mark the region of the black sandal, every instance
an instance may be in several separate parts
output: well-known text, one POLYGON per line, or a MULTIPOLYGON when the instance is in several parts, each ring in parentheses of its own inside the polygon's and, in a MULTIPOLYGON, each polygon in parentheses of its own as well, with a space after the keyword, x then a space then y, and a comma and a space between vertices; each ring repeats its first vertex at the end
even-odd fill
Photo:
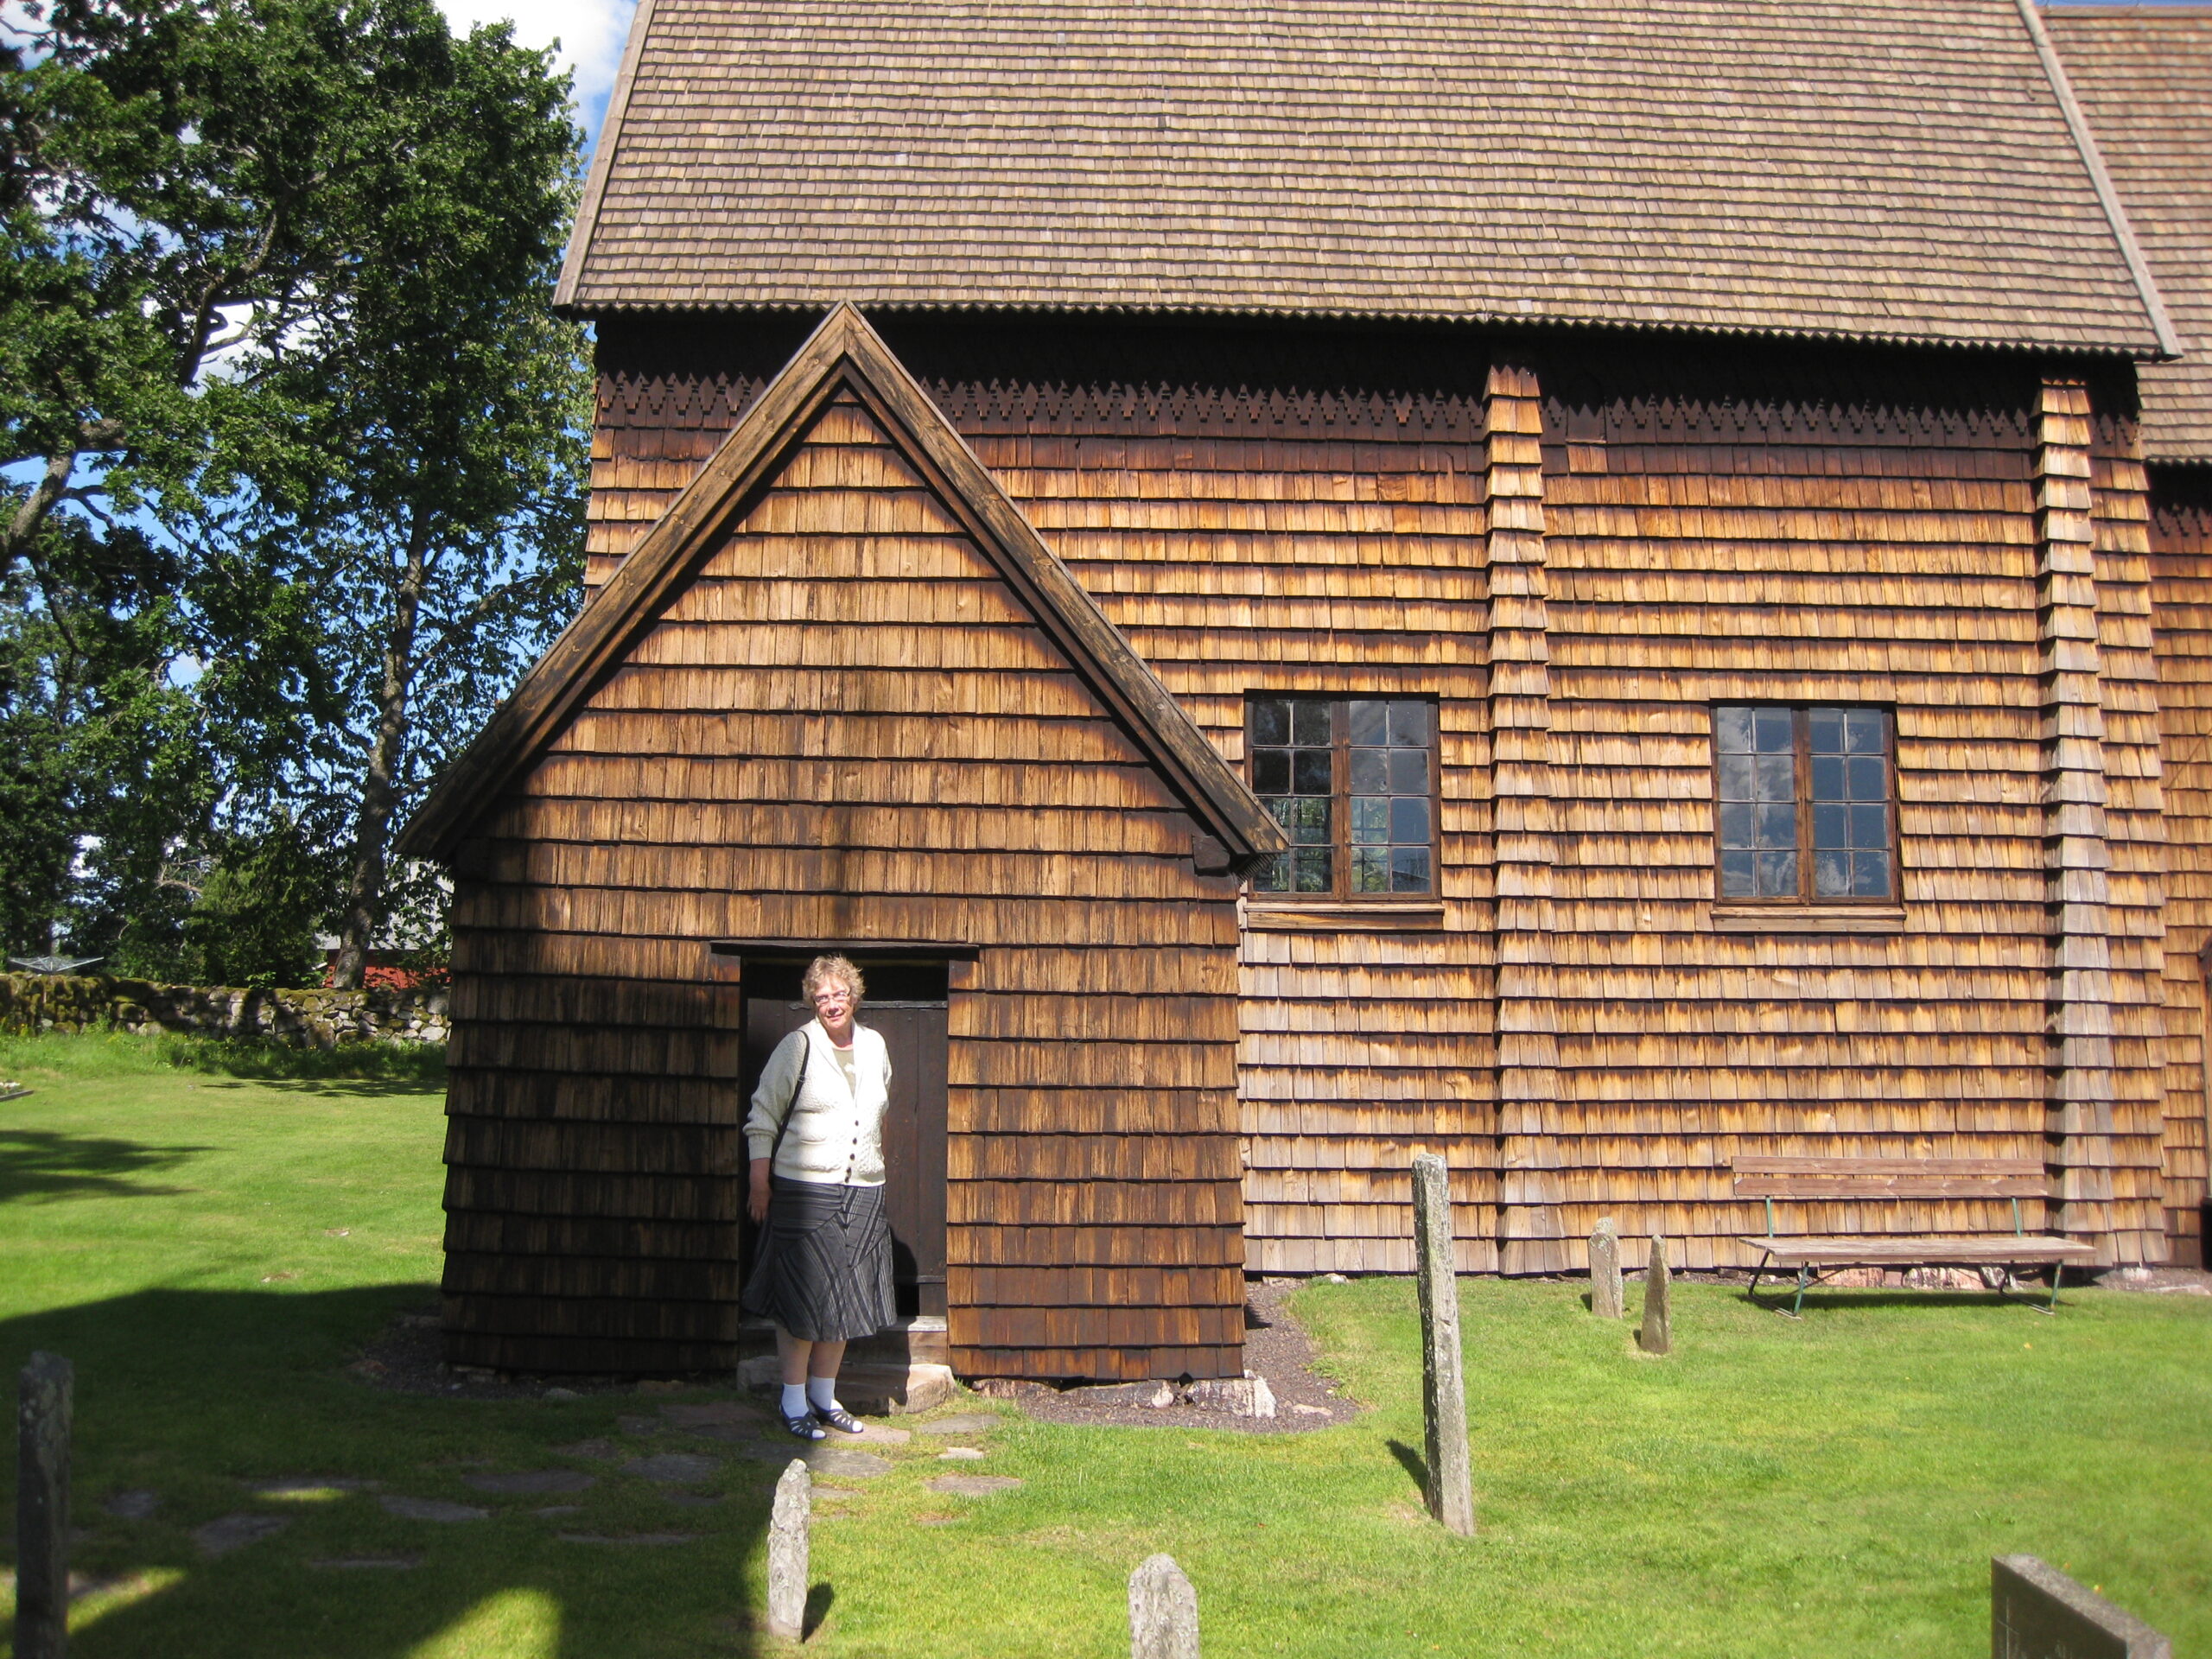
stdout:
POLYGON ((816 1421, 828 1428, 849 1435, 861 1435, 866 1433, 865 1426, 839 1404, 827 1408, 816 1407, 812 1414, 816 1421))
POLYGON ((783 1426, 788 1433, 798 1440, 810 1442, 819 1442, 826 1438, 825 1433, 817 1423, 811 1412, 795 1416, 779 1414, 783 1426))

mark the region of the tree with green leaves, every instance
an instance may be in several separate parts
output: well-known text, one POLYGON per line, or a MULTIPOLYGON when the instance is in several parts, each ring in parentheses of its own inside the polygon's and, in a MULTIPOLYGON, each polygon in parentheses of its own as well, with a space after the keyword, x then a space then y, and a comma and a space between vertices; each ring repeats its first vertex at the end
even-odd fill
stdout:
POLYGON ((550 54, 518 48, 503 26, 455 38, 428 0, 54 0, 0 49, 0 697, 1 886, 29 895, 0 917, 11 946, 41 931, 79 860, 79 949, 118 938, 125 917, 163 912, 162 869, 182 850, 254 836, 291 810, 352 868, 346 925, 353 970, 388 908, 383 844, 421 768, 412 704, 424 694, 451 701, 436 729, 448 732, 505 688, 574 592, 586 381, 577 330, 550 315, 550 270, 569 210, 577 140, 550 54))

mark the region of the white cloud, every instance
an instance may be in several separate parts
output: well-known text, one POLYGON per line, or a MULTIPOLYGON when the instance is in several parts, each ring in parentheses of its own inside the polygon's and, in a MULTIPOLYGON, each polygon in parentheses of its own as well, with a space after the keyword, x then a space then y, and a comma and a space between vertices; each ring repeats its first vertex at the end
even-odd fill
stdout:
POLYGON ((480 22, 513 19, 517 41, 531 47, 541 47, 558 39, 560 62, 574 73, 578 117, 594 142, 625 42, 635 0, 438 0, 451 25, 462 32, 480 22))

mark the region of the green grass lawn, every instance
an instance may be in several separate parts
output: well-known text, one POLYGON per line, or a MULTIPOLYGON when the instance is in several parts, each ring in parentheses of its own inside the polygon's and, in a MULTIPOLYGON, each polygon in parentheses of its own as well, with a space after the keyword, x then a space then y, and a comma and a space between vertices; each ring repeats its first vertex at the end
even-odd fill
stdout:
MULTIPOLYGON (((1987 1557, 2025 1550, 2063 1567, 2168 1632, 2183 1659, 2212 1656, 2212 1300, 2091 1291, 2073 1294, 2056 1320, 1982 1299, 1842 1294, 1810 1300, 1802 1324, 1751 1310, 1726 1287, 1679 1287, 1675 1357, 1636 1356, 1626 1327, 1592 1322, 1575 1286, 1464 1281, 1480 1537, 1454 1540, 1424 1519, 1413 1471, 1421 1436, 1411 1287, 1374 1281, 1307 1288, 1296 1302, 1350 1392, 1376 1408, 1345 1427, 1275 1438, 1185 1427, 1088 1430, 1006 1421, 982 1464, 944 1465, 918 1440, 816 1528, 817 1651, 835 1656, 1123 1655, 1127 1573, 1154 1550, 1173 1554, 1199 1588, 1208 1659, 1240 1656, 1971 1656, 1986 1652, 1987 1557), (923 1484, 951 1468, 1020 1476, 1021 1490, 981 1500, 942 1497, 923 1484)), ((10 1379, 34 1347, 66 1353, 78 1365, 77 1565, 109 1585, 78 1604, 72 1643, 79 1659, 375 1656, 400 1659, 632 1659, 752 1652, 772 1465, 675 1434, 639 1446, 724 1456, 716 1507, 679 1510, 650 1484, 607 1470, 594 1490, 569 1498, 483 1497, 462 1484, 469 1470, 561 1467, 554 1450, 664 1404, 661 1398, 476 1401, 380 1391, 346 1367, 397 1313, 424 1305, 439 1266, 440 1084, 423 1067, 350 1078, 327 1063, 276 1064, 256 1052, 89 1038, 0 1043, 0 1071, 36 1091, 0 1105, 0 1363, 10 1379), (446 1526, 391 1516, 367 1491, 257 1499, 247 1484, 301 1475, 382 1482, 382 1491, 489 1507, 491 1520, 446 1526), (215 1517, 251 1511, 289 1517, 282 1534, 207 1560, 189 1533, 215 1517), (698 1535, 671 1548, 563 1542, 560 1533, 698 1535), (127 1488, 161 1495, 150 1520, 118 1520, 99 1501, 127 1488), (419 1555, 413 1570, 330 1569, 318 1560, 419 1555)))

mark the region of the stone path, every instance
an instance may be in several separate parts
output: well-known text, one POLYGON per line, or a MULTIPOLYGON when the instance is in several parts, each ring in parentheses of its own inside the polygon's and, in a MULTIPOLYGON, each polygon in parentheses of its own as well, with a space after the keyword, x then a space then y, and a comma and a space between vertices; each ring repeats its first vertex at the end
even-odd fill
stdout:
POLYGON ((599 1462, 614 1462, 626 1455, 624 1450, 606 1438, 593 1438, 552 1448, 556 1455, 599 1462))
POLYGON ((401 1495, 385 1495, 378 1498, 379 1505, 389 1514, 399 1518, 441 1523, 457 1523, 487 1519, 491 1512, 487 1510, 442 1500, 412 1497, 401 1495))
POLYGON ((691 1484, 711 1478, 721 1466, 719 1459, 696 1453, 665 1453, 649 1457, 634 1459, 622 1465, 625 1473, 652 1482, 668 1484, 691 1484))
MULTIPOLYGON (((867 1482, 893 1472, 899 1446, 941 1462, 974 1463, 988 1454, 973 1445, 944 1445, 946 1439, 976 1439, 1001 1428, 1008 1419, 994 1413, 966 1412, 903 1427, 868 1422, 859 1435, 837 1434, 812 1445, 791 1440, 750 1402, 724 1401, 660 1406, 658 1417, 624 1415, 618 1431, 632 1444, 601 1435, 552 1448, 556 1456, 588 1464, 619 1466, 620 1473, 652 1484, 662 1502, 678 1510, 703 1510, 728 1502, 722 1492, 680 1490, 709 1482, 729 1468, 724 1459, 692 1451, 643 1452, 634 1440, 658 1437, 722 1441, 748 1461, 782 1467, 798 1457, 819 1478, 867 1482)), ((489 1520, 497 1513, 552 1521, 585 1513, 581 1503, 562 1503, 500 1511, 471 1503, 383 1491, 379 1481, 337 1476, 288 1476, 240 1483, 257 1498, 275 1503, 372 1494, 382 1512, 399 1519, 444 1526, 489 1520)), ((425 1469, 479 1493, 500 1497, 566 1497, 594 1491, 606 1484, 606 1474, 560 1467, 502 1471, 481 1458, 445 1460, 425 1469)), ((189 1535, 202 1554, 212 1558, 274 1537, 289 1527, 296 1516, 240 1512, 217 1517, 189 1535)), ((426 1558, 418 1551, 321 1556, 305 1563, 319 1571, 397 1572, 417 1569, 426 1558)), ((703 1535, 678 1531, 612 1532, 553 1532, 559 1542, 613 1546, 673 1547, 694 1541, 703 1535)), ((960 1498, 980 1497, 1019 1488, 1024 1482, 1008 1476, 948 1473, 925 1483, 931 1491, 960 1498)), ((152 1519, 162 1503, 153 1491, 114 1491, 99 1502, 100 1510, 121 1521, 152 1519)), ((821 1484, 815 1488, 822 1520, 864 1512, 836 1507, 864 1495, 855 1485, 821 1484)), ((916 1517, 913 1525, 950 1525, 961 1515, 933 1512, 916 1517)))
POLYGON ((597 1484, 597 1478, 576 1471, 563 1470, 543 1470, 500 1474, 471 1474, 463 1477, 463 1483, 474 1490, 489 1493, 524 1494, 575 1493, 588 1490, 597 1484))
POLYGON ((311 1560, 308 1565, 315 1568, 334 1570, 408 1570, 419 1567, 422 1557, 411 1556, 347 1557, 311 1560))
POLYGON ((219 1556, 238 1548, 270 1537, 285 1529, 291 1522, 285 1517, 245 1513, 223 1516, 194 1529, 190 1536, 203 1554, 212 1558, 219 1556))

